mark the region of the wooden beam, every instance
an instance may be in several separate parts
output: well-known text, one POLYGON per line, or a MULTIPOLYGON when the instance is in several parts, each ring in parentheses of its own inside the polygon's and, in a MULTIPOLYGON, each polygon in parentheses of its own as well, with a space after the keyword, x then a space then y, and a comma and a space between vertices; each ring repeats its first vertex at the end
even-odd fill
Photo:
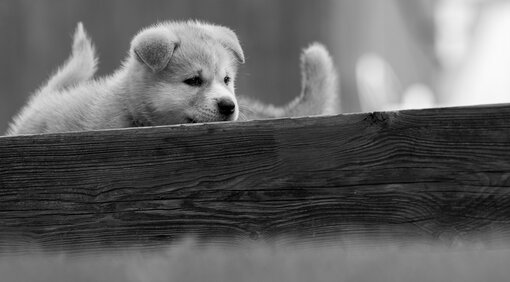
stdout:
POLYGON ((322 117, 192 125, 11 137, 0 137, 0 251, 36 248, 47 250, 89 250, 107 247, 155 246, 191 236, 201 241, 234 244, 247 240, 319 244, 323 243, 380 242, 441 242, 472 241, 488 243, 510 240, 510 105, 485 106, 367 113, 322 117))

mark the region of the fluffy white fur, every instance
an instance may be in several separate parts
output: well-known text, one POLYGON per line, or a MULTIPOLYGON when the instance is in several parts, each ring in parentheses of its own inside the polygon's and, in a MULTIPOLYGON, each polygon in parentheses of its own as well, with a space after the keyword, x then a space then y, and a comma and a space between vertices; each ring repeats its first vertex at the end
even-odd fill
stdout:
POLYGON ((240 119, 245 120, 272 118, 337 114, 340 113, 340 101, 338 91, 338 79, 336 70, 334 66, 333 61, 326 48, 321 43, 314 43, 304 50, 301 55, 301 71, 302 85, 300 95, 286 105, 279 107, 262 103, 252 98, 241 96, 238 99, 241 109, 240 119))
POLYGON ((76 28, 73 39, 72 55, 55 74, 53 74, 44 87, 38 91, 42 95, 54 92, 63 90, 77 85, 85 81, 92 79, 97 69, 98 60, 96 57, 95 49, 90 39, 84 29, 83 25, 80 21, 76 28))
POLYGON ((244 63, 243 51, 234 32, 225 27, 194 21, 182 22, 165 22, 143 29, 132 39, 129 55, 119 69, 110 76, 93 80, 97 67, 97 59, 94 48, 81 23, 79 23, 74 36, 73 51, 71 56, 61 68, 36 92, 10 125, 7 135, 76 131, 141 126, 164 125, 192 122, 226 121, 255 119, 276 117, 333 114, 338 112, 337 76, 330 56, 324 47, 316 42, 304 51, 301 58, 302 78, 302 92, 294 101, 283 107, 267 105, 246 97, 235 97, 234 84, 238 63, 244 63), (235 104, 233 115, 225 116, 218 111, 217 100, 226 98, 235 104), (199 75, 205 82, 199 87, 194 87, 182 82, 199 75), (224 80, 227 75, 230 79, 228 85, 224 80))
POLYGON ((238 115, 238 106, 232 115, 226 116, 220 114, 217 105, 219 99, 229 99, 237 106, 234 90, 234 80, 236 75, 238 62, 244 62, 244 56, 236 36, 231 30, 225 27, 191 21, 187 22, 166 22, 146 28, 137 34, 132 41, 129 54, 122 66, 112 75, 101 79, 89 80, 90 75, 95 69, 95 57, 88 54, 93 50, 80 24, 76 33, 73 54, 64 67, 43 87, 32 97, 28 104, 15 119, 8 131, 8 135, 104 129, 146 125, 158 125, 227 120, 236 120, 238 115), (199 76, 203 83, 199 85, 188 85, 182 81, 199 76), (223 80, 227 76, 231 77, 228 84, 223 80), (78 65, 85 60, 89 60, 88 64, 78 65), (84 82, 75 84, 77 79, 84 82))

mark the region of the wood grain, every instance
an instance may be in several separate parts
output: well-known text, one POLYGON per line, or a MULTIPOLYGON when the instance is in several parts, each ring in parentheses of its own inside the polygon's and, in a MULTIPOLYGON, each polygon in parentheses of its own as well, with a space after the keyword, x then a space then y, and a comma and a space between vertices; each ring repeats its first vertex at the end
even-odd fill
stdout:
POLYGON ((457 242, 507 242, 510 238, 510 105, 486 106, 368 113, 321 117, 162 127, 11 137, 0 137, 0 251, 40 249, 49 251, 158 246, 191 236, 203 242, 231 244, 254 240, 269 242, 300 244, 390 242, 438 242, 450 244, 457 242))

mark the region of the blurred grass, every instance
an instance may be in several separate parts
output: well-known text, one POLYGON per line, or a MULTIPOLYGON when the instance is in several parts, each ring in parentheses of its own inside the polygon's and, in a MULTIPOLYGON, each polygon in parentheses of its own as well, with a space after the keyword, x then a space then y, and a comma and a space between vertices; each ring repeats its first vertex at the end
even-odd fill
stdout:
POLYGON ((510 248, 502 250, 464 247, 460 248, 418 247, 374 247, 368 248, 316 247, 293 249, 289 247, 276 248, 265 245, 251 245, 234 248, 208 247, 195 247, 188 242, 156 253, 138 252, 126 252, 122 254, 110 254, 85 256, 53 255, 42 254, 2 256, 0 263, 1 282, 38 281, 56 282, 61 281, 120 281, 124 282, 201 281, 219 282, 242 281, 256 281, 309 282, 313 281, 358 282, 364 281, 395 282, 411 281, 416 282, 442 281, 455 282, 506 281, 510 275, 508 264, 510 260, 510 248))

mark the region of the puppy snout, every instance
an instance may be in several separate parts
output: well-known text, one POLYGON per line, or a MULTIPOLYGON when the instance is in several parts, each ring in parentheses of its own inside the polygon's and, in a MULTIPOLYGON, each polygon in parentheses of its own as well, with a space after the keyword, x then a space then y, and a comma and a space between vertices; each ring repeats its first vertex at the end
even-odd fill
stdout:
POLYGON ((225 116, 229 116, 233 114, 234 114, 236 105, 235 104, 231 99, 225 98, 221 98, 223 99, 219 99, 217 102, 218 109, 220 113, 221 114, 225 116))

